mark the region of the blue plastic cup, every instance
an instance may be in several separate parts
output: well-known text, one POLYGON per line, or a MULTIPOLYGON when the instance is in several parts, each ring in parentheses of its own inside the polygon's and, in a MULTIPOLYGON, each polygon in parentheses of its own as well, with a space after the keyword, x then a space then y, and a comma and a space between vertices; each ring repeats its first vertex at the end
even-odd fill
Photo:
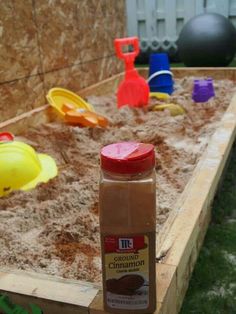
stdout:
POLYGON ((170 70, 170 68, 168 56, 166 53, 155 53, 150 55, 149 68, 149 77, 148 82, 150 89, 151 92, 160 92, 165 93, 172 94, 173 90, 173 84, 172 73, 170 70))

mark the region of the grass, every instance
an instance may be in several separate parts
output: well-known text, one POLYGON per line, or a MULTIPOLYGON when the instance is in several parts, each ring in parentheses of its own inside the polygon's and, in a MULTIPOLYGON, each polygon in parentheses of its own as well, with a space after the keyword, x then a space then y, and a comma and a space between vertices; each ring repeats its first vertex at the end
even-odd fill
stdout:
POLYGON ((191 279, 188 291, 185 298, 180 314, 236 314, 236 144, 233 148, 232 158, 224 179, 223 184, 214 201, 212 210, 213 214, 212 221, 210 225, 201 251, 191 279))

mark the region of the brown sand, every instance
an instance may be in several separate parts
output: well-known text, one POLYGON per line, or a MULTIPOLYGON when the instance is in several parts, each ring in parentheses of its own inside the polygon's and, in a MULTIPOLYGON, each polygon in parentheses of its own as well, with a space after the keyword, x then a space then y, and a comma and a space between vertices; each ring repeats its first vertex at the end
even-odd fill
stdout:
POLYGON ((157 221, 157 232, 166 220, 170 211, 174 208, 176 201, 183 190, 208 142, 231 98, 234 91, 233 81, 215 81, 216 97, 205 104, 194 104, 191 99, 192 77, 176 81, 176 91, 171 98, 171 102, 182 105, 188 113, 183 116, 171 117, 168 111, 162 112, 145 112, 141 110, 133 110, 125 107, 118 111, 115 104, 115 96, 89 97, 88 101, 96 106, 98 112, 107 116, 110 121, 110 127, 106 129, 97 128, 93 129, 66 126, 57 122, 49 124, 28 131, 20 138, 34 146, 37 151, 48 153, 56 159, 60 172, 59 176, 48 183, 39 185, 35 190, 28 192, 15 192, 6 198, 0 199, 0 266, 48 273, 68 278, 72 278, 101 283, 101 272, 99 244, 98 206, 99 150, 103 145, 118 141, 133 140, 152 143, 156 146, 157 164, 157 195, 159 206, 157 221))

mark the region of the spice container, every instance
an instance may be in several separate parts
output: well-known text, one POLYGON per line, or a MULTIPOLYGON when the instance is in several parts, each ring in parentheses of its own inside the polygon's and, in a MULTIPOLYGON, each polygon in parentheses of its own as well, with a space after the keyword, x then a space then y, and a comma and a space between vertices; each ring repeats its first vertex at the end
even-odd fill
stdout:
POLYGON ((140 143, 128 142, 123 142, 105 146, 101 152, 101 173, 99 197, 100 211, 100 220, 101 242, 103 277, 104 306, 107 311, 115 313, 154 313, 156 306, 156 284, 155 261, 156 213, 156 184, 154 167, 155 165, 155 155, 153 145, 140 143))

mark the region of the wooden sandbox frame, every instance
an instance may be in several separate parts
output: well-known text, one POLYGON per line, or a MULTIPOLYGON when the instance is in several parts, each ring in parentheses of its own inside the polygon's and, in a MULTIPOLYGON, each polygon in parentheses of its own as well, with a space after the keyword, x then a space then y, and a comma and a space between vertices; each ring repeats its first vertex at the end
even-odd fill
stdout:
MULTIPOLYGON (((156 314, 177 314, 181 307, 195 263, 197 259, 211 216, 211 204, 224 169, 236 135, 236 95, 234 95, 228 107, 211 139, 208 146, 197 165, 192 176, 180 197, 173 211, 162 229, 157 242, 157 307, 156 314)), ((59 278, 43 274, 20 271, 14 271, 0 270, 0 294, 7 294, 12 302, 23 306, 27 308, 30 303, 36 304, 43 310, 43 314, 99 314, 106 313, 103 309, 101 287, 96 285, 80 281, 59 278)), ((24 130, 28 127, 52 120, 54 115, 49 105, 45 105, 0 124, 0 130, 6 130, 17 134, 24 130)), ((214 79, 222 79, 227 78, 236 81, 236 69, 232 68, 177 68, 172 70, 175 77, 179 78, 187 76, 210 76, 214 79)), ((115 90, 123 77, 122 73, 78 92, 83 97, 90 95, 102 95, 115 90)), ((142 76, 147 76, 147 69, 139 69, 142 76)))

